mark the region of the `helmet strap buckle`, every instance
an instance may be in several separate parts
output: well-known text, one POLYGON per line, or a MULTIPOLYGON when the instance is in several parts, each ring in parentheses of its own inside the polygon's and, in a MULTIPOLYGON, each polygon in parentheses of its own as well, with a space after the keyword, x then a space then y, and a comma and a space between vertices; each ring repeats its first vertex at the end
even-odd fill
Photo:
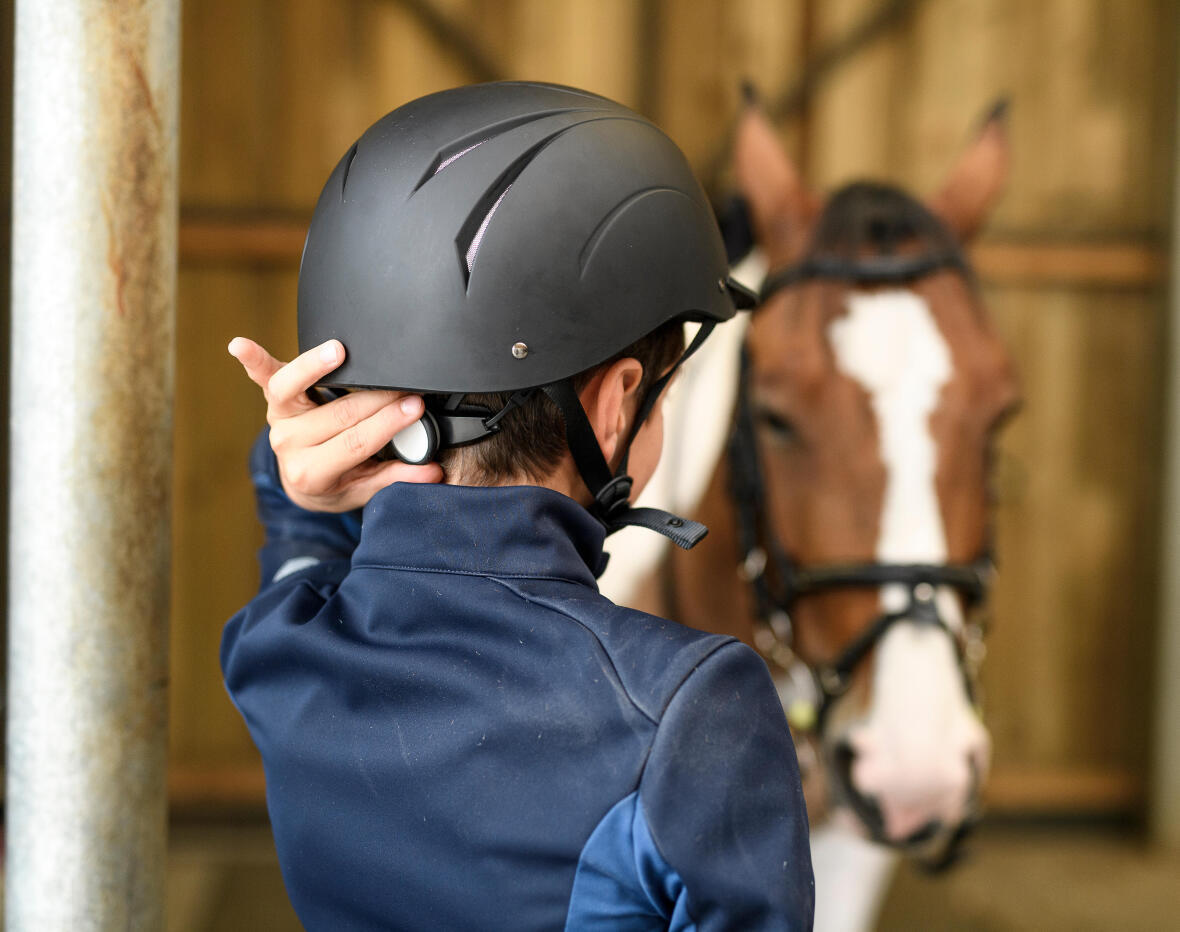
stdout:
POLYGON ((632 478, 627 475, 618 475, 597 491, 594 500, 594 510, 604 519, 611 519, 628 507, 633 484, 632 478))

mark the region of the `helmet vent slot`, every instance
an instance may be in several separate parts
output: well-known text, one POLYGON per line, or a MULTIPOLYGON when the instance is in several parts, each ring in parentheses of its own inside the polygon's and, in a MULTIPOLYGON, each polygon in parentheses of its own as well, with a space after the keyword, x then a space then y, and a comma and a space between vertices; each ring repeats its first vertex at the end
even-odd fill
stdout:
POLYGON ((474 149, 483 144, 484 140, 482 139, 450 155, 438 162, 432 174, 437 174, 453 162, 474 149))
POLYGON ((548 144, 570 128, 564 127, 540 141, 518 157, 510 164, 474 207, 465 221, 456 240, 465 287, 468 287, 479 249, 493 216, 507 192, 525 169, 548 144))
POLYGON ((346 157, 341 185, 340 197, 343 201, 344 198, 348 179, 352 164, 356 157, 359 143, 354 143, 346 157))
POLYGON ((551 109, 516 116, 491 124, 457 139, 438 151, 415 186, 415 192, 449 166, 485 142, 517 128, 551 117, 572 113, 586 112, 592 108, 579 107, 551 109))
POLYGON ((508 185, 498 197, 482 220, 469 245, 465 255, 465 262, 469 280, 470 273, 474 264, 476 254, 488 226, 496 210, 512 185, 508 185))
POLYGON ((616 119, 642 121, 637 117, 607 115, 591 117, 580 122, 561 127, 539 141, 515 159, 504 171, 474 207, 461 228, 456 241, 465 288, 469 287, 478 252, 493 215, 510 187, 543 150, 561 136, 574 129, 580 129, 589 123, 616 119))

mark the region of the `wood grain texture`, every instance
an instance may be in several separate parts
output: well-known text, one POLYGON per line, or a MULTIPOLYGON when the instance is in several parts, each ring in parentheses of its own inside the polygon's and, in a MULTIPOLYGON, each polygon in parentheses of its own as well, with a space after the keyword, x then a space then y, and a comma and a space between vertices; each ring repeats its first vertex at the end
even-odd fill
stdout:
MULTIPOLYGON (((1028 404, 1002 441, 999 481, 997 622, 985 671, 988 717, 996 742, 995 796, 1018 808, 1048 808, 1060 793, 1089 808, 1139 806, 1148 736, 1158 476, 1164 251, 1170 232, 1176 5, 1168 0, 941 0, 919 4, 912 18, 844 63, 780 134, 817 189, 872 175, 928 193, 938 186, 992 100, 1011 96, 1012 173, 1006 197, 974 253, 996 320, 1020 364, 1028 404)), ((261 339, 281 354, 293 352, 295 270, 307 223, 323 180, 354 137, 381 114, 414 97, 468 80, 462 62, 395 0, 204 0, 184 5, 181 276, 178 324, 172 736, 176 799, 260 793, 256 756, 221 686, 216 653, 222 622, 253 592, 258 535, 244 461, 263 412, 256 392, 225 353, 226 341, 239 333, 261 339)), ((740 80, 752 79, 770 98, 797 79, 809 55, 860 21, 878 0, 434 0, 440 10, 461 20, 509 76, 577 84, 648 109, 701 168, 738 112, 740 80), (637 37, 643 23, 658 45, 646 50, 637 37)))
POLYGON ((210 763, 249 762, 256 767, 256 753, 222 685, 218 658, 222 624, 257 591, 258 573, 255 552, 262 542, 247 467, 248 450, 265 422, 265 407, 260 394, 225 348, 235 335, 250 335, 284 359, 294 352, 295 275, 293 271, 221 270, 185 270, 181 271, 177 327, 175 437, 171 667, 171 763, 183 767, 210 763))
POLYGON ((1155 579, 1155 521, 1157 508, 1161 295, 1054 289, 997 289, 989 296, 998 327, 1014 351, 1024 388, 1025 407, 1002 438, 998 477, 996 618, 984 675, 988 724, 994 734, 996 762, 1058 767, 1119 765, 1141 774, 1146 755, 1155 579))
MULTIPOLYGON (((1061 284, 1140 288, 1163 287, 1168 275, 1168 257, 1163 247, 1133 242, 1050 242, 1006 241, 993 238, 970 247, 972 264, 985 282, 1003 284, 1061 284)), ((180 256, 187 262, 237 264, 267 263, 298 265, 310 216, 257 215, 203 212, 182 217, 180 232, 180 256)))
MULTIPOLYGON (((1012 172, 1007 194, 989 228, 994 233, 1034 232, 1048 236, 1163 236, 1170 222, 1171 134, 1174 89, 1173 52, 1176 6, 1163 0, 1140 0, 1114 5, 1097 0, 1026 3, 1021 0, 941 0, 921 5, 911 30, 888 38, 847 66, 816 100, 808 176, 824 189, 862 175, 884 177, 925 194, 935 190, 991 102, 1004 95, 1011 99, 1012 172)), ((874 0, 838 0, 818 6, 817 30, 820 41, 845 28, 872 5, 874 0)))

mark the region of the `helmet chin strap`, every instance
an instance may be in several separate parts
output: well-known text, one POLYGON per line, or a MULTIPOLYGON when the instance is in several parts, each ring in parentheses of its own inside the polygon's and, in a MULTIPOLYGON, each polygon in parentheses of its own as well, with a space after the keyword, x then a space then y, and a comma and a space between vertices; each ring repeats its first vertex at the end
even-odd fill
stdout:
POLYGON ((634 480, 626 474, 631 446, 658 399, 678 369, 706 340, 716 323, 710 321, 702 324, 693 340, 673 366, 651 386, 641 401, 623 449, 619 467, 612 473, 571 379, 566 379, 547 385, 542 389, 561 411, 566 428, 567 440, 576 468, 594 499, 588 510, 605 526, 608 535, 628 526, 643 527, 661 534, 683 549, 692 549, 709 531, 703 524, 654 508, 633 508, 629 500, 634 480))

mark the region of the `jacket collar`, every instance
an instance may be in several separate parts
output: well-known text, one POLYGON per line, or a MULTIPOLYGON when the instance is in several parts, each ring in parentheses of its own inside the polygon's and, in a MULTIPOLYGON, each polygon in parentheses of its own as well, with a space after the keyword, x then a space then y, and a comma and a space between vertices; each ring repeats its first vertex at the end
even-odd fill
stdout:
POLYGON ((606 567, 605 528, 578 503, 557 491, 535 486, 481 487, 396 483, 378 492, 364 509, 361 540, 353 556, 353 565, 390 566, 491 576, 519 576, 567 579, 597 588, 595 579, 606 567))

